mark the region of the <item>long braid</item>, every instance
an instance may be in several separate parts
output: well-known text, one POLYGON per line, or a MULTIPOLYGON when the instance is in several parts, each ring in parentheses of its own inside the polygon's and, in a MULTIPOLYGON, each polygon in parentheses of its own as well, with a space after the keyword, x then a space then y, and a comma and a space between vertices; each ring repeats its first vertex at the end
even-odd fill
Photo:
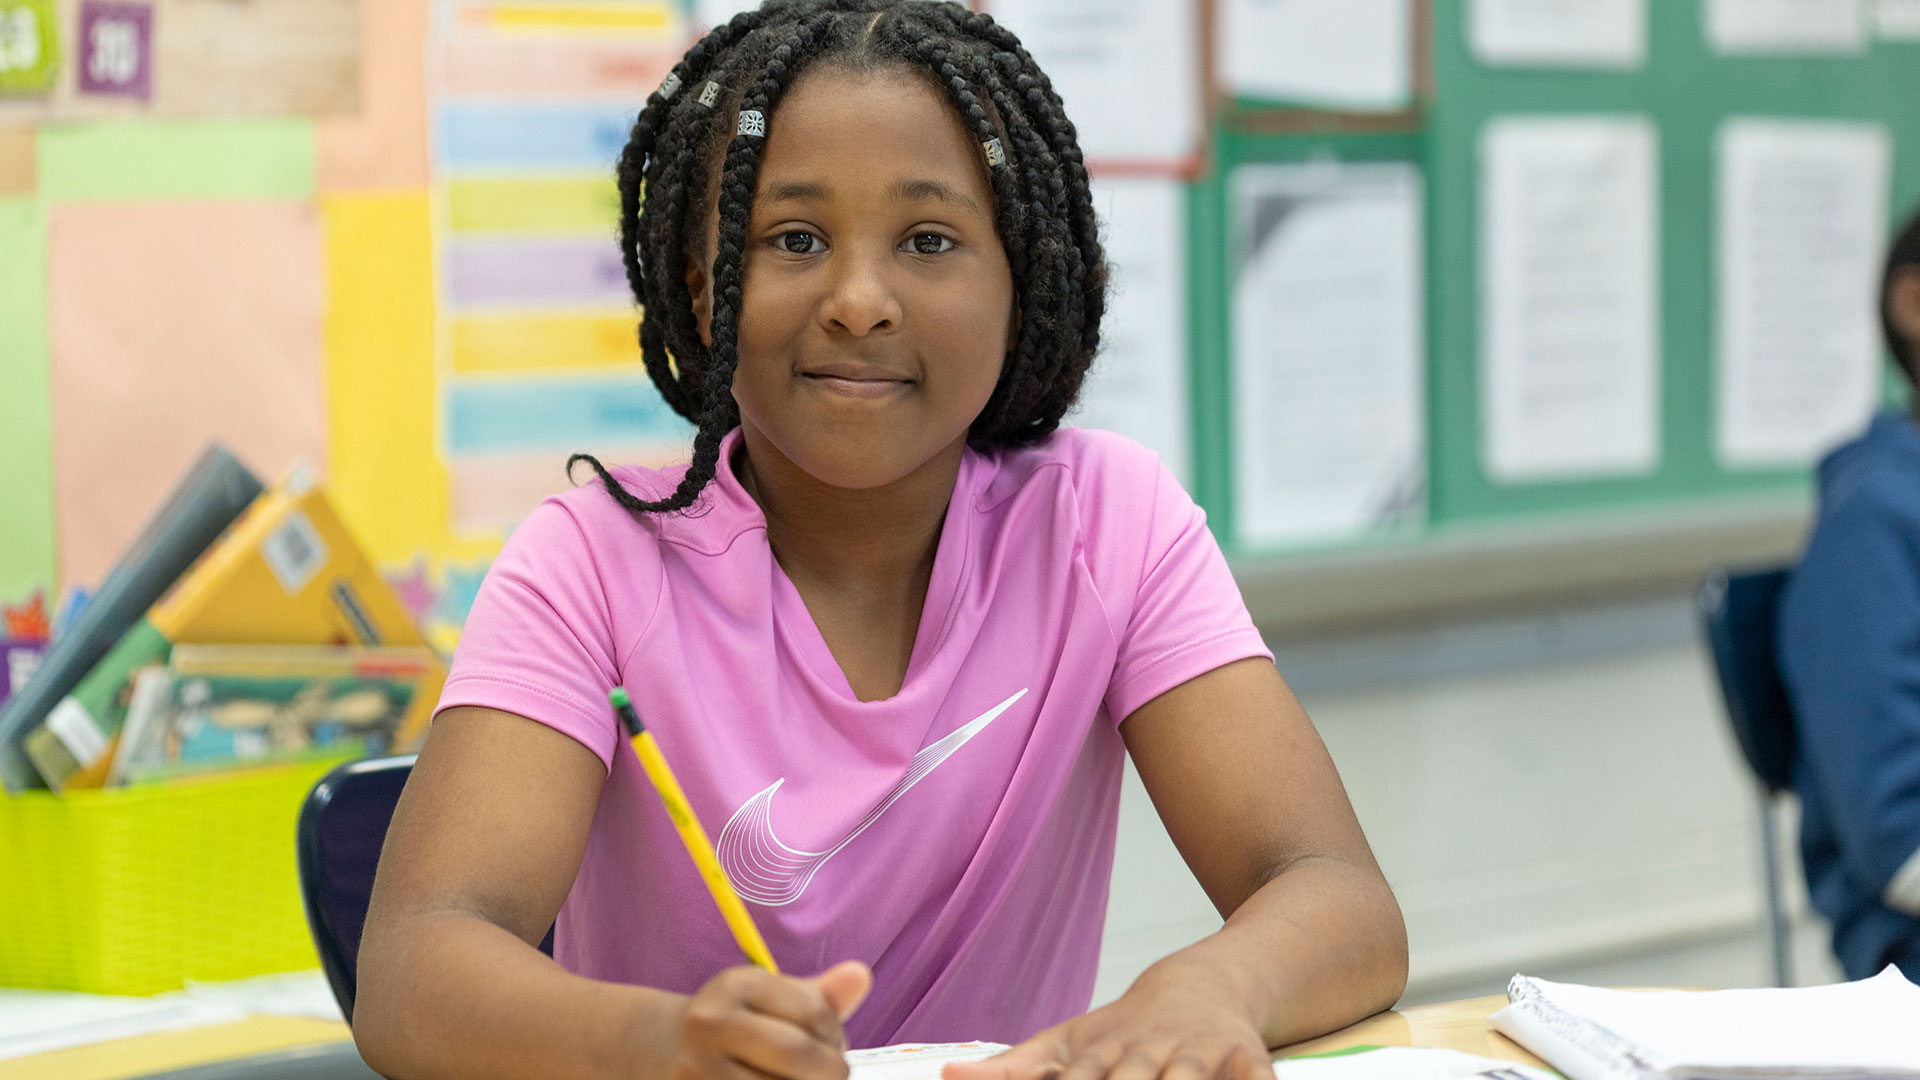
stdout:
POLYGON ((567 466, 587 460, 616 501, 633 512, 687 509, 717 473, 720 443, 740 419, 730 388, 738 362, 745 238, 764 140, 735 132, 735 110, 758 112, 767 124, 792 81, 810 65, 829 58, 863 71, 898 65, 926 72, 981 143, 999 139, 1006 161, 990 169, 996 225, 1012 274, 1020 326, 993 393, 969 431, 969 442, 982 451, 1026 445, 1051 433, 1074 401, 1098 345, 1107 276, 1083 158, 1057 93, 1015 36, 988 18, 939 0, 768 0, 759 9, 742 13, 694 44, 641 112, 619 167, 622 254, 631 288, 646 312, 638 335, 647 372, 671 408, 697 425, 691 462, 677 489, 663 500, 644 501, 623 488, 595 458, 575 454, 567 466), (700 337, 685 261, 695 254, 709 259, 712 300, 707 345, 700 337), (713 207, 718 236, 707 251, 705 207, 713 207), (700 100, 709 82, 721 92, 700 100))

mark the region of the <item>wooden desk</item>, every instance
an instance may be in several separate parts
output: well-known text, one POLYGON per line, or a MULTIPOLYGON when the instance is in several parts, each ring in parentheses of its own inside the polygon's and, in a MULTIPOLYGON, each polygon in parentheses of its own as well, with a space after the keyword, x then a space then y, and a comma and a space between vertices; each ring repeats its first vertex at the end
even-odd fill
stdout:
POLYGON ((1504 994, 1386 1012, 1367 1019, 1338 1032, 1281 1049, 1275 1056, 1321 1053, 1362 1045, 1403 1046, 1452 1049, 1499 1059, 1544 1066, 1542 1061, 1491 1028, 1486 1019, 1507 1003, 1504 994))
MULTIPOLYGON (((279 1017, 256 1016, 232 1023, 145 1035, 0 1062, 0 1080, 118 1080, 297 1046, 339 1042, 351 1038, 346 1025, 337 1022, 279 1017)), ((1277 1056, 1324 1052, 1360 1045, 1407 1046, 1446 1048, 1536 1065, 1539 1060, 1487 1026, 1486 1018, 1506 1003, 1500 995, 1382 1013, 1340 1031, 1280 1050, 1277 1056)))

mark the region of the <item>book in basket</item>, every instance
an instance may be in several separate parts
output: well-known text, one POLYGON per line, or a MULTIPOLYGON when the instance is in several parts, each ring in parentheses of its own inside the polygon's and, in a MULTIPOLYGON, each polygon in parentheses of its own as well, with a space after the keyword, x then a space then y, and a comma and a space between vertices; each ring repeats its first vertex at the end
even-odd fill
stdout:
POLYGON ((426 723, 446 672, 437 654, 429 648, 398 646, 179 645, 173 647, 168 664, 147 666, 135 673, 127 716, 108 774, 107 785, 174 777, 235 767, 352 754, 363 757, 393 750, 400 732, 416 730, 426 723))
MULTIPOLYGON (((48 785, 56 790, 102 786, 131 700, 134 674, 143 667, 165 663, 174 644, 291 644, 425 647, 427 643, 392 590, 371 565, 318 486, 298 469, 256 499, 226 534, 136 623, 27 738, 28 755, 48 785)), ((422 731, 397 731, 395 744, 407 747, 422 731)))

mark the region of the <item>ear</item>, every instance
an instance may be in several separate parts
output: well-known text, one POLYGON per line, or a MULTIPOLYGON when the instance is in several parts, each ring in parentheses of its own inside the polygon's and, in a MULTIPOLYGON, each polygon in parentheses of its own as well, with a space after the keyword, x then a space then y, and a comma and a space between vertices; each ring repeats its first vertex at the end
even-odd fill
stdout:
POLYGON ((711 284, 703 256, 691 253, 685 260, 685 280, 691 297, 697 332, 703 344, 711 348, 712 342, 711 323, 712 301, 711 284))
POLYGON ((1906 343, 1912 360, 1920 360, 1920 265, 1908 265, 1896 271, 1890 283, 1887 299, 1887 307, 1893 327, 1906 343))

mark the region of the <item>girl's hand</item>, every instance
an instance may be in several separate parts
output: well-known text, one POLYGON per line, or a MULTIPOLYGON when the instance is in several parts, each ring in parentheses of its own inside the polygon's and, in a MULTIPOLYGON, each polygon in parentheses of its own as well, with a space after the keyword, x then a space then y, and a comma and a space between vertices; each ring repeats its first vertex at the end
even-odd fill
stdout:
POLYGON ((846 961, 811 979, 775 975, 752 965, 728 969, 708 981, 682 1006, 676 1019, 677 1040, 667 1074, 674 1080, 843 1080, 849 1074, 844 1057, 847 1046, 841 1023, 856 1009, 871 987, 872 977, 866 965, 846 961))
POLYGON ((1272 1080, 1269 1054, 1257 1026, 1245 1013, 1245 1005, 1199 972, 1168 973, 1149 971, 1116 1002, 1038 1033, 1007 1051, 981 1062, 946 1065, 942 1080, 1272 1080))

